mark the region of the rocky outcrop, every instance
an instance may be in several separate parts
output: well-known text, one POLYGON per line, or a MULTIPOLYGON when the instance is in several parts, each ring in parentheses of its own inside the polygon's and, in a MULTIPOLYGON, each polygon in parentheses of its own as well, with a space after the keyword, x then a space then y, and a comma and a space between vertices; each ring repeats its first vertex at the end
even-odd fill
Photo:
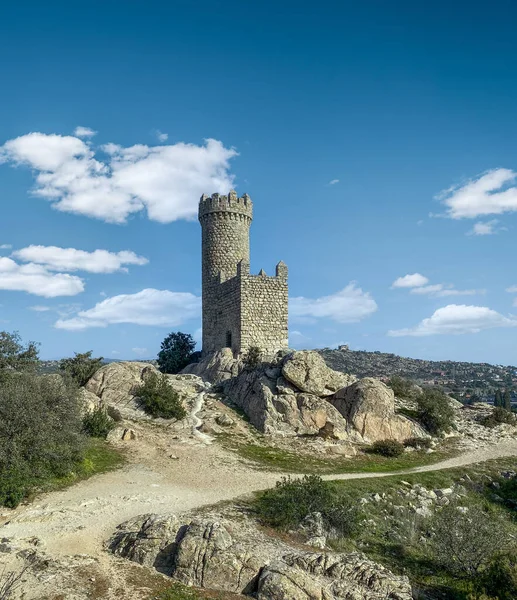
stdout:
POLYGON ((412 591, 407 577, 397 576, 378 564, 357 553, 345 554, 291 553, 278 558, 265 567, 259 578, 257 596, 258 600, 408 600, 412 600, 412 591))
POLYGON ((252 593, 256 586, 256 580, 259 572, 267 561, 267 555, 262 548, 256 546, 251 542, 236 541, 225 526, 219 522, 204 521, 194 520, 184 528, 184 533, 178 545, 174 560, 174 578, 187 585, 193 585, 206 588, 241 593, 252 593))
POLYGON ((197 363, 193 363, 184 368, 181 373, 184 374, 192 374, 200 377, 204 380, 212 384, 217 384, 237 376, 242 371, 243 365, 242 361, 234 358, 233 354, 230 348, 224 348, 217 352, 207 356, 197 363))
POLYGON ((79 393, 79 399, 82 413, 87 414, 92 412, 99 407, 100 403, 100 399, 93 393, 84 388, 80 388, 79 393))
MULTIPOLYGON (((152 373, 160 373, 152 364, 140 362, 118 362, 108 364, 99 369, 86 384, 85 391, 95 395, 111 414, 116 414, 118 418, 133 419, 151 419, 142 409, 136 392, 138 387, 144 383, 146 377, 152 373)), ((167 375, 168 382, 179 395, 184 403, 191 401, 206 387, 200 378, 193 375, 167 375)))
POLYGON ((149 514, 136 517, 120 525, 116 534, 110 541, 109 548, 115 555, 127 558, 132 561, 145 566, 151 566, 171 576, 175 551, 176 536, 181 526, 180 520, 173 514, 165 515, 149 514))
POLYGON ((347 421, 329 402, 312 394, 302 392, 282 377, 282 368, 273 366, 249 371, 243 371, 240 375, 225 382, 223 388, 225 395, 249 417, 251 424, 264 433, 274 435, 317 435, 337 439, 347 439, 354 438, 354 433, 348 431, 347 421))
POLYGON ((282 365, 282 374, 284 378, 295 386, 299 390, 320 397, 331 396, 339 390, 347 386, 356 381, 356 377, 335 371, 327 367, 322 357, 315 352, 309 351, 298 351, 287 356, 282 365))
POLYGON ((268 538, 258 531, 248 529, 243 525, 207 519, 181 520, 174 515, 145 515, 122 524, 108 546, 113 553, 143 565, 152 566, 185 584, 216 590, 251 595, 261 600, 411 600, 411 588, 407 578, 396 576, 386 569, 357 553, 350 554, 297 552, 282 542, 268 538))
POLYGON ((426 432, 415 422, 401 415, 395 414, 395 399, 393 391, 376 378, 364 378, 341 390, 331 397, 330 401, 355 429, 361 436, 365 442, 373 442, 379 440, 390 439, 402 441, 411 437, 427 437, 426 432))

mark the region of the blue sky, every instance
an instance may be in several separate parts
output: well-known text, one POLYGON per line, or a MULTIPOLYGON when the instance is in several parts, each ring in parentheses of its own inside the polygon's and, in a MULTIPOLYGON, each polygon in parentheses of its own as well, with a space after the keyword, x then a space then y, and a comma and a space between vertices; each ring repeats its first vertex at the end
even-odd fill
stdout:
POLYGON ((254 202, 251 269, 271 273, 280 258, 289 265, 292 347, 321 347, 347 343, 354 349, 380 350, 416 357, 516 364, 517 274, 515 270, 517 94, 517 8, 513 2, 365 2, 124 2, 105 1, 82 4, 63 2, 3 4, 0 10, 0 115, 0 327, 41 342, 41 357, 57 358, 90 349, 109 358, 153 357, 167 332, 178 329, 200 335, 200 228, 194 214, 201 192, 249 192, 254 202))

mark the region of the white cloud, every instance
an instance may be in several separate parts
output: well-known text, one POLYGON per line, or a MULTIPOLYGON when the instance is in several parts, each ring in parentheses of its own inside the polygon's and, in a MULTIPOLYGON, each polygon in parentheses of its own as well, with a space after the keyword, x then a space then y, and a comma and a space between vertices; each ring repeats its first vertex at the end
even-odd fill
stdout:
POLYGON ((415 294, 426 295, 431 294, 435 294, 443 290, 443 284, 434 284, 432 285, 426 285, 418 287, 414 287, 414 288, 410 290, 410 293, 415 294))
POLYGON ((85 137, 87 138, 95 136, 97 132, 90 128, 81 126, 78 126, 74 131, 74 135, 78 137, 85 137))
POLYGON ((115 253, 104 250, 96 250, 92 252, 88 252, 71 248, 63 248, 52 246, 42 246, 32 245, 14 252, 12 256, 22 261, 37 263, 42 265, 49 270, 70 271, 82 270, 94 273, 110 273, 122 270, 127 271, 123 265, 144 265, 148 263, 148 259, 137 255, 131 251, 122 251, 115 253))
POLYGON ((11 249, 12 247, 12 245, 10 244, 1 244, 0 247, 0 249, 11 249))
POLYGON ((158 130, 157 130, 156 134, 157 138, 160 142, 164 142, 168 140, 168 136, 169 137, 167 133, 164 133, 158 130))
POLYGON ((429 279, 426 277, 418 273, 408 274, 395 280, 391 287, 394 288, 414 288, 424 286, 429 283, 429 279))
POLYGON ((505 292, 512 293, 517 293, 517 285, 513 285, 515 286, 511 286, 505 290, 507 291, 505 292))
POLYGON ((460 305, 452 304, 436 310, 431 317, 424 319, 414 327, 410 328, 389 331, 388 335, 393 337, 412 336, 421 336, 453 334, 455 335, 471 333, 477 333, 483 330, 501 327, 517 327, 517 319, 507 317, 487 307, 460 305))
POLYGON ((0 289, 15 291, 24 291, 36 295, 44 297, 71 296, 81 293, 84 289, 83 281, 79 277, 61 273, 51 273, 42 266, 31 263, 24 265, 20 265, 11 259, 6 257, 0 257, 0 289))
POLYGON ((460 186, 454 186, 442 192, 438 197, 447 208, 447 216, 455 219, 468 218, 475 218, 483 215, 498 214, 517 211, 517 188, 515 184, 517 173, 509 169, 498 168, 490 170, 460 186))
POLYGON ((131 214, 146 210, 149 219, 165 223, 181 219, 191 219, 196 216, 199 196, 205 192, 226 193, 233 185, 233 177, 229 172, 229 160, 238 154, 233 148, 225 148, 220 141, 208 138, 203 146, 181 143, 152 147, 141 145, 125 147, 110 143, 99 148, 105 154, 102 160, 98 159, 91 144, 73 136, 49 135, 35 132, 7 141, 0 149, 0 163, 28 166, 37 173, 34 194, 49 201, 55 209, 117 223, 124 223, 131 214))
POLYGON ((475 236, 491 235, 495 234, 499 231, 505 228, 496 228, 499 221, 496 219, 484 222, 479 222, 475 223, 473 227, 466 235, 477 235, 475 236))
POLYGON ((360 321, 374 313, 378 308, 375 301, 368 292, 364 292, 361 288, 356 287, 355 282, 351 282, 342 290, 334 294, 319 298, 313 299, 301 297, 297 297, 290 299, 290 315, 296 319, 315 318, 329 318, 341 323, 348 323, 360 321))
POLYGON ((328 185, 335 185, 335 184, 339 183, 340 180, 338 179, 334 179, 330 181, 328 185))
POLYGON ((34 306, 30 306, 29 309, 30 310, 37 312, 46 312, 51 310, 51 308, 47 306, 40 305, 36 305, 34 306))
POLYGON ((144 355, 148 354, 148 349, 146 348, 135 347, 131 349, 134 353, 140 356, 144 356, 144 355))
POLYGON ((119 355, 120 353, 120 352, 116 350, 112 350, 111 353, 113 355, 119 355))
POLYGON ((190 293, 174 292, 166 290, 146 289, 134 294, 125 294, 107 298, 88 310, 78 312, 75 317, 58 320, 55 324, 56 329, 81 330, 94 327, 105 327, 111 324, 126 323, 151 326, 178 326, 189 320, 200 316, 201 304, 201 299, 190 293))
POLYGON ((413 274, 398 278, 392 285, 391 288, 410 288, 410 294, 425 295, 437 297, 442 297, 464 295, 471 295, 484 294, 486 290, 467 289, 461 290, 455 289, 452 284, 429 284, 429 279, 418 273, 413 274))
POLYGON ((436 297, 443 297, 465 295, 473 295, 484 294, 487 290, 479 289, 468 289, 462 290, 456 289, 451 285, 446 286, 443 284, 433 284, 411 289, 409 293, 421 295, 428 295, 436 297))

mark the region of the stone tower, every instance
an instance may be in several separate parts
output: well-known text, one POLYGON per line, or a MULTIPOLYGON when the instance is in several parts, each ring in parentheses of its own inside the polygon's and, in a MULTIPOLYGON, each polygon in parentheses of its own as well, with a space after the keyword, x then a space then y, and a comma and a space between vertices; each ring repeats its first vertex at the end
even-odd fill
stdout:
POLYGON ((232 190, 227 196, 216 194, 202 196, 199 203, 199 219, 202 229, 202 290, 203 356, 229 346, 236 355, 255 345, 268 354, 288 346, 288 303, 287 266, 282 262, 278 263, 275 276, 267 276, 262 269, 258 275, 250 275, 249 230, 253 215, 253 205, 247 193, 240 197, 232 190))

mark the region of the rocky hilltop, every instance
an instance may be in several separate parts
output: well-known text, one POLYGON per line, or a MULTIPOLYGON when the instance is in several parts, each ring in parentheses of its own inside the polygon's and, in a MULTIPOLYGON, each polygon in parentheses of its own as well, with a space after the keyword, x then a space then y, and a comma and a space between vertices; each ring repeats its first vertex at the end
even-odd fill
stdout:
POLYGON ((360 351, 352 351, 345 345, 336 350, 327 348, 317 351, 323 358, 329 367, 340 372, 352 373, 360 377, 373 377, 385 380, 394 375, 400 376, 411 380, 419 384, 440 385, 462 396, 469 395, 474 393, 484 399, 491 397, 496 389, 504 389, 517 390, 517 366, 492 365, 494 364, 450 361, 434 361, 404 357, 389 353, 360 351))

